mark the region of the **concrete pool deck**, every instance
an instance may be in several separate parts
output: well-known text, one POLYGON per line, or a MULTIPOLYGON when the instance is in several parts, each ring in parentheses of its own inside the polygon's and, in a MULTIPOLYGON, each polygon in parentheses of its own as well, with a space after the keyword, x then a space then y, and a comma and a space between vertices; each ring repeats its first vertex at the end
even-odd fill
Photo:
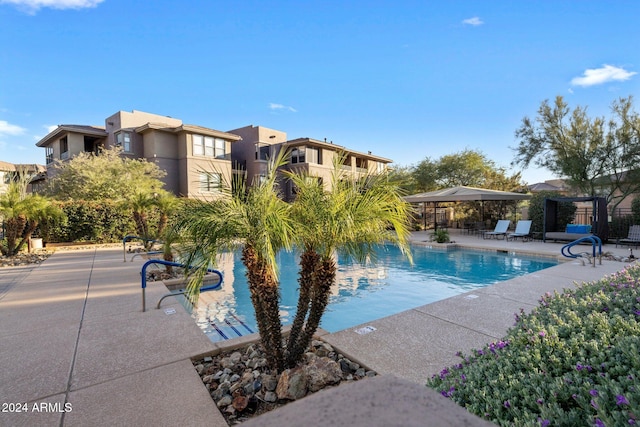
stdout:
MULTIPOLYGON (((193 368, 189 358, 214 351, 232 343, 211 343, 177 302, 169 297, 159 311, 154 305, 167 291, 162 284, 150 283, 147 288, 147 312, 142 312, 140 276, 143 259, 123 262, 122 247, 57 252, 39 266, 0 268, 0 403, 4 410, 27 409, 23 412, 0 412, 0 426, 162 425, 227 426, 193 368)), ((595 267, 572 260, 545 270, 367 323, 375 331, 363 335, 357 334, 354 328, 322 336, 341 352, 381 374, 376 378, 321 392, 245 423, 254 426, 311 425, 317 424, 362 426, 383 425, 490 425, 424 386, 426 379, 457 361, 456 351, 465 352, 501 338, 514 321, 514 314, 522 308, 528 311, 536 306, 542 293, 573 286, 575 282, 592 281, 625 268, 629 263, 605 260, 595 267)), ((559 257, 562 244, 481 239, 452 230, 452 238, 460 246, 479 249, 521 252, 559 257)), ((608 244, 602 250, 621 256, 629 255, 628 248, 608 244)), ((415 244, 428 244, 428 233, 413 233, 415 244)))

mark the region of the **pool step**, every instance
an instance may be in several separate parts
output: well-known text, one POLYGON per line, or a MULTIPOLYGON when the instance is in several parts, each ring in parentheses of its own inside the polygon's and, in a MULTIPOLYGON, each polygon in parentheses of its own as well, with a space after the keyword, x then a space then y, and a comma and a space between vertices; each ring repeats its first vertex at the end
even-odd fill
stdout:
POLYGON ((226 340, 254 333, 254 332, 247 324, 234 314, 231 314, 231 319, 227 317, 223 318, 223 323, 215 323, 217 322, 209 318, 209 323, 215 332, 216 336, 219 338, 213 341, 226 340))

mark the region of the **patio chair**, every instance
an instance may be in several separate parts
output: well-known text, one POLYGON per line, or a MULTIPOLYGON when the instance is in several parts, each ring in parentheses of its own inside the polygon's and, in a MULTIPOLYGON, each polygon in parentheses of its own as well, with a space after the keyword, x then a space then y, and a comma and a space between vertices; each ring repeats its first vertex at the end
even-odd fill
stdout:
POLYGON ((496 225, 494 231, 486 232, 483 233, 483 239, 489 239, 493 237, 497 239, 500 237, 505 238, 509 227, 511 222, 510 220, 498 220, 496 225))
POLYGON ((531 220, 519 220, 516 225, 514 232, 507 234, 507 240, 513 240, 518 238, 518 237, 522 238, 523 242, 530 237, 530 230, 532 222, 531 220))
POLYGON ((618 244, 625 245, 635 245, 637 249, 640 244, 640 225, 631 225, 629 229, 628 236, 625 238, 616 240, 616 248, 618 244))

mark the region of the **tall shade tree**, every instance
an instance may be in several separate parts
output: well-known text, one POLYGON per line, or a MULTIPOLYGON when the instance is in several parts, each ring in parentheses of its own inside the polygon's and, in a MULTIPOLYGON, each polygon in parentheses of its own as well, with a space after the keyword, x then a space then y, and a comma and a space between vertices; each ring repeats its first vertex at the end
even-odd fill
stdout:
POLYGON ((163 187, 162 178, 167 174, 155 164, 142 159, 134 159, 122 156, 120 146, 108 149, 102 149, 98 155, 87 152, 81 153, 67 161, 57 162, 55 166, 55 173, 48 183, 47 193, 59 200, 102 200, 107 199, 118 201, 130 199, 140 193, 153 194, 163 187))
POLYGON ((430 191, 443 188, 458 186, 471 186, 506 191, 518 191, 522 189, 521 177, 519 173, 509 176, 505 168, 499 166, 493 161, 489 159, 481 151, 466 149, 462 151, 444 156, 436 160, 427 158, 420 162, 413 170, 413 176, 419 191, 430 191))
POLYGON ((612 104, 612 116, 608 120, 603 117, 590 118, 587 113, 587 108, 578 106, 572 112, 562 96, 557 96, 552 106, 547 99, 542 102, 535 120, 525 116, 515 134, 519 142, 513 164, 527 168, 532 164, 549 170, 557 176, 566 178, 572 186, 585 195, 602 196, 615 207, 627 196, 640 191, 640 170, 637 166, 640 162, 640 116, 633 110, 633 97, 621 98, 612 104))
POLYGON ((242 251, 242 260, 247 270, 246 274, 262 344, 265 348, 268 364, 279 372, 285 368, 285 358, 282 346, 282 329, 279 314, 280 297, 276 256, 279 251, 290 249, 293 226, 290 214, 290 205, 281 199, 278 189, 276 169, 284 164, 285 158, 283 154, 269 162, 267 177, 247 189, 240 182, 232 185, 235 191, 231 194, 208 201, 190 201, 179 214, 175 228, 185 241, 181 249, 187 264, 194 267, 195 272, 190 283, 190 290, 197 295, 205 271, 211 265, 215 265, 216 257, 221 249, 240 246, 242 251))
POLYGON ((62 211, 58 208, 47 198, 36 194, 30 194, 26 192, 28 180, 23 177, 16 182, 9 184, 7 191, 0 196, 0 219, 4 222, 5 230, 5 242, 0 243, 0 250, 4 256, 14 256, 26 245, 33 232, 37 229, 39 223, 46 219, 61 219, 63 215, 62 211))
POLYGON ((299 280, 299 298, 295 317, 289 334, 287 348, 287 366, 292 367, 301 361, 318 327, 329 300, 332 287, 335 283, 337 267, 335 256, 340 253, 361 263, 374 259, 376 247, 388 242, 396 244, 411 260, 411 254, 408 243, 411 208, 402 198, 402 194, 398 186, 390 181, 386 174, 370 174, 360 177, 347 174, 341 166, 345 157, 336 157, 330 181, 330 191, 325 190, 322 180, 302 173, 290 172, 286 174, 296 187, 296 198, 292 205, 291 212, 295 224, 294 243, 301 249, 299 280))

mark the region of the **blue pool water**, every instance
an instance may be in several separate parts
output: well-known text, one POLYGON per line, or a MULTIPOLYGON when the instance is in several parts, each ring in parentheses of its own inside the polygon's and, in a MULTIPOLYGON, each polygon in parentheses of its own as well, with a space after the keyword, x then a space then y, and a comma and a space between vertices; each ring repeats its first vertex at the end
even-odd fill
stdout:
MULTIPOLYGON (((555 259, 533 257, 503 253, 464 250, 442 251, 421 247, 412 247, 414 265, 410 265, 397 248, 388 245, 379 251, 376 263, 365 266, 338 259, 337 283, 332 290, 331 300, 322 320, 321 327, 330 332, 335 332, 502 281, 550 267, 559 264, 555 259)), ((223 336, 232 338, 257 330, 253 309, 245 276, 245 269, 238 254, 226 253, 221 256, 217 268, 224 273, 224 283, 221 290, 202 293, 197 307, 192 312, 198 324, 213 341, 223 340, 223 336)), ((282 252, 279 256, 281 291, 281 317, 283 324, 291 323, 297 304, 297 292, 298 254, 282 252)))

